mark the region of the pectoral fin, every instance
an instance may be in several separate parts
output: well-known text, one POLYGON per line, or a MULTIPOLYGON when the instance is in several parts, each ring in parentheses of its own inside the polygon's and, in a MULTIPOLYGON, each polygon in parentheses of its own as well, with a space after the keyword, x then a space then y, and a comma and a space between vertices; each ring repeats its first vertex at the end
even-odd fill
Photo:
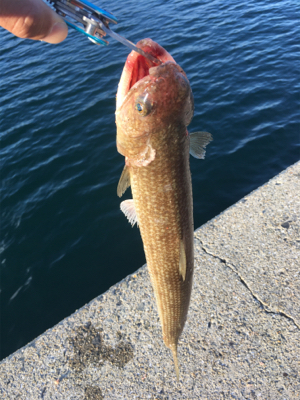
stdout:
POLYGON ((130 187, 131 183, 130 182, 130 173, 128 167, 125 165, 120 178, 117 189, 117 194, 120 198, 122 196, 128 187, 130 187))
POLYGON ((179 272, 182 277, 183 281, 185 281, 186 273, 186 255, 183 241, 181 239, 180 243, 180 247, 179 264, 179 272))
POLYGON ((213 140, 213 138, 211 134, 207 132, 202 132, 198 131, 200 132, 195 132, 190 134, 190 154, 194 157, 200 159, 204 159, 206 146, 213 140))
POLYGON ((124 213, 128 220, 131 224, 133 226, 136 224, 134 223, 138 223, 136 211, 133 199, 123 201, 120 205, 120 208, 123 213, 124 213))

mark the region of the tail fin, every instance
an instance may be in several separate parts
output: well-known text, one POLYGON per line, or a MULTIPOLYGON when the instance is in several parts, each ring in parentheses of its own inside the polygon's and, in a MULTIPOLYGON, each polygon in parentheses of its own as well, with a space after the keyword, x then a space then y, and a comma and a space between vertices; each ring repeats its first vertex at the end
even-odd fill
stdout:
POLYGON ((179 369, 178 362, 177 351, 177 347, 176 344, 173 348, 173 345, 171 349, 173 355, 175 370, 177 378, 178 383, 179 381, 179 369))

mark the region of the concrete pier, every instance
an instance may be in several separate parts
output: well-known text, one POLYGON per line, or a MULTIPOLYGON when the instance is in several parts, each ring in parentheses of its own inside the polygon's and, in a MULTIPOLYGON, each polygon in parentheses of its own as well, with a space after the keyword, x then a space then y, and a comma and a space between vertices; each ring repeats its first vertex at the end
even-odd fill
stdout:
POLYGON ((189 399, 260 399, 265 400, 300 399, 300 162, 298 162, 200 228, 195 233, 195 274, 192 298, 187 322, 179 343, 180 381, 176 380, 171 353, 163 344, 157 311, 147 269, 143 267, 117 284, 66 319, 0 363, 0 399, 88 400, 113 399, 189 399))

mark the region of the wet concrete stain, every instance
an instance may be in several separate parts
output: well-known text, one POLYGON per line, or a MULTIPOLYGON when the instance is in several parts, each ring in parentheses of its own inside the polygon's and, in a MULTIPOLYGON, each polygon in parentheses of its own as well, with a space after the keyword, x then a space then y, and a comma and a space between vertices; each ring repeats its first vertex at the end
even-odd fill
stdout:
POLYGON ((85 395, 84 400, 103 400, 104 398, 103 396, 100 388, 95 386, 87 386, 85 389, 85 395))
POLYGON ((69 366, 76 372, 81 372, 88 366, 92 364, 97 367, 100 367, 107 361, 120 368, 122 368, 134 357, 133 348, 130 342, 122 340, 122 335, 118 334, 119 343, 115 347, 105 344, 103 338, 102 329, 97 329, 89 322, 84 325, 80 326, 76 330, 76 336, 67 338, 68 343, 72 345, 74 354, 68 361, 69 366))

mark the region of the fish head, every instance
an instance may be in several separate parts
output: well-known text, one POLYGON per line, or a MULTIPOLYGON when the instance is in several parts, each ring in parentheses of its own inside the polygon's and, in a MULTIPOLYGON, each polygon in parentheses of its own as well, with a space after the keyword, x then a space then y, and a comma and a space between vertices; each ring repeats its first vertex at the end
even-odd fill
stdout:
POLYGON ((190 122, 193 116, 194 108, 193 96, 190 85, 185 73, 168 52, 150 39, 144 39, 136 45, 160 60, 163 64, 157 65, 134 51, 128 56, 119 84, 117 96, 116 122, 117 128, 117 147, 119 152, 126 157, 126 165, 145 166, 154 160, 156 152, 155 141, 158 135, 163 135, 170 131, 185 132, 185 128, 190 122))

